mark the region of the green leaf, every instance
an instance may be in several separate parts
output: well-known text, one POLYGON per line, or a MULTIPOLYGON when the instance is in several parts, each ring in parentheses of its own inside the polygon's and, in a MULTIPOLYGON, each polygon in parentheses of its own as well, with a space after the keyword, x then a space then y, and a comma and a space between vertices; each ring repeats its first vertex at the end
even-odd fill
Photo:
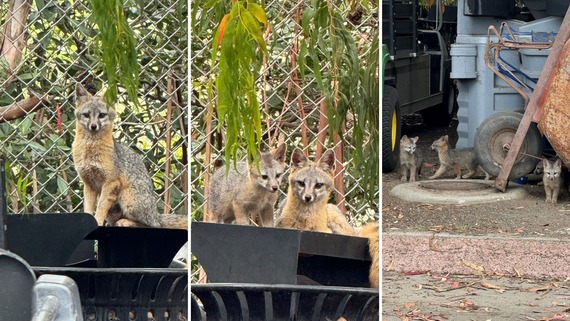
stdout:
POLYGON ((262 32, 259 25, 249 11, 242 11, 240 16, 244 26, 249 33, 258 44, 266 55, 268 56, 265 40, 263 38, 262 32))
POLYGON ((300 49, 297 57, 298 57, 297 61, 299 68, 299 72, 301 76, 301 77, 305 77, 306 64, 306 60, 305 57, 307 53, 308 50, 306 42, 302 41, 300 45, 300 49))
POLYGON ((68 187, 67 183, 65 181, 62 177, 58 176, 57 179, 58 192, 61 194, 65 194, 68 187))
POLYGON ((39 153, 44 153, 46 152, 46 148, 38 143, 33 141, 31 141, 27 143, 32 149, 39 153))
POLYGON ((259 5, 255 3, 248 3, 247 10, 260 22, 266 25, 268 24, 268 21, 267 16, 263 8, 259 5))

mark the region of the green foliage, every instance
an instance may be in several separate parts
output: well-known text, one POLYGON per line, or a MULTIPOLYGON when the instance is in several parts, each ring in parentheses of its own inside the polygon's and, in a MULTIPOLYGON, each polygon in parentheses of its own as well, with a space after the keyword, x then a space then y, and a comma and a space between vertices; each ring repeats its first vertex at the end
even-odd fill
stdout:
POLYGON ((352 140, 350 145, 355 146, 351 154, 351 166, 357 176, 362 177, 361 184, 367 192, 367 198, 374 203, 377 199, 374 187, 378 185, 379 170, 379 81, 378 66, 379 54, 378 47, 379 43, 377 30, 371 30, 369 38, 372 45, 364 47, 367 51, 362 60, 352 31, 346 23, 346 18, 327 1, 311 1, 311 5, 304 9, 301 21, 304 36, 299 55, 299 67, 305 78, 314 78, 320 90, 326 98, 330 133, 338 133, 341 137, 352 140), (342 126, 347 119, 348 114, 354 115, 355 122, 353 133, 349 136, 342 132, 342 126))
POLYGON ((216 79, 218 122, 218 130, 225 126, 226 132, 225 151, 226 165, 228 169, 231 159, 236 159, 238 150, 243 143, 247 146, 248 158, 257 161, 261 138, 261 116, 255 81, 258 79, 263 54, 268 55, 267 49, 260 27, 260 23, 267 24, 267 18, 262 7, 252 2, 240 1, 234 1, 229 14, 227 14, 222 18, 213 42, 211 63, 213 67, 218 58, 218 47, 220 47, 219 53, 218 74, 216 79))
POLYGON ((139 73, 140 69, 137 58, 136 44, 136 40, 126 18, 122 0, 91 0, 92 10, 92 20, 97 24, 99 31, 97 38, 100 42, 101 54, 101 58, 107 79, 108 88, 105 95, 106 101, 108 106, 112 106, 116 101, 118 96, 118 83, 123 84, 132 102, 138 106, 139 73))

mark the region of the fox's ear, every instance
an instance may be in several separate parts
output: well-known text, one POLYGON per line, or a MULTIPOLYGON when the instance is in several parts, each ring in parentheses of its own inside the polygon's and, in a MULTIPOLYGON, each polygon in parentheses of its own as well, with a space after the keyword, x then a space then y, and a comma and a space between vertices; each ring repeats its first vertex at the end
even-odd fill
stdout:
POLYGON ((545 168, 547 168, 550 164, 548 160, 544 157, 542 159, 544 169, 545 168))
POLYGON ((81 83, 76 83, 76 99, 84 98, 88 98, 92 97, 92 96, 85 88, 81 83))
POLYGON ((403 142, 407 142, 409 140, 407 136, 408 135, 404 135, 402 136, 400 141, 403 142))
POLYGON ((273 159, 280 162, 284 162, 285 161, 286 153, 286 144, 282 143, 272 154, 273 155, 273 159))
POLYGON ((325 152, 321 157, 318 163, 319 166, 324 170, 329 172, 333 172, 335 167, 335 157, 334 150, 330 149, 325 152))
POLYGON ((292 155, 291 160, 293 167, 300 167, 298 168, 305 166, 308 162, 308 161, 307 157, 303 154, 302 150, 295 148, 292 155))

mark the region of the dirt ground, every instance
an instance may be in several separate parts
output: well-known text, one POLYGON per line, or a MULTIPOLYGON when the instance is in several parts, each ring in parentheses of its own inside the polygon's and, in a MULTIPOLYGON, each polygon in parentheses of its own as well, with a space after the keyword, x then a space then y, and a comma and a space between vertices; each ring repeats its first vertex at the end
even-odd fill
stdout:
POLYGON ((481 277, 461 275, 433 275, 429 274, 413 275, 403 275, 393 272, 384 273, 383 280, 391 285, 383 289, 382 296, 383 313, 382 321, 406 320, 441 321, 491 321, 518 320, 557 321, 568 320, 570 309, 570 289, 568 281, 539 280, 531 280, 523 278, 503 277, 498 276, 488 277, 481 277))
MULTIPOLYGON (((491 203, 474 205, 447 205, 406 202, 390 195, 390 191, 396 184, 401 184, 399 170, 390 173, 382 173, 382 231, 417 231, 442 232, 471 235, 494 234, 512 236, 546 236, 560 238, 570 238, 570 197, 567 192, 559 197, 559 204, 545 203, 544 187, 535 185, 539 180, 531 181, 524 186, 530 195, 526 199, 514 201, 503 201, 491 203)), ((402 129, 402 135, 406 134, 410 137, 419 136, 418 145, 423 149, 424 157, 424 163, 420 180, 427 180, 428 176, 433 175, 439 166, 437 152, 429 149, 434 140, 443 135, 449 135, 451 146, 455 146, 457 139, 457 121, 455 120, 447 127, 428 127, 422 124, 421 116, 412 116, 404 118, 402 129)), ((443 178, 454 178, 453 173, 450 169, 443 178)), ((483 180, 485 174, 481 171, 477 176, 483 180)))

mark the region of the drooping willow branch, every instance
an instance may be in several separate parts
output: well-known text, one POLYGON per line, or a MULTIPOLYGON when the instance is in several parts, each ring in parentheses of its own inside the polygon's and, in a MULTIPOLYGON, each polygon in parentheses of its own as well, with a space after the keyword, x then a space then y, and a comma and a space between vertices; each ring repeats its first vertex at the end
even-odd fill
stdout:
POLYGON ((101 52, 101 58, 107 78, 108 88, 105 94, 106 101, 108 106, 112 106, 117 99, 118 93, 118 88, 117 86, 120 82, 124 86, 132 103, 138 106, 138 94, 140 67, 138 63, 136 47, 137 42, 133 32, 127 20, 123 6, 123 0, 90 0, 92 7, 92 19, 97 24, 99 31, 97 38, 101 52))
POLYGON ((218 131, 223 127, 226 129, 225 153, 226 167, 229 168, 231 159, 236 159, 238 150, 244 141, 247 148, 248 159, 257 162, 261 138, 261 112, 255 82, 258 77, 263 59, 261 55, 268 55, 261 25, 267 25, 268 21, 265 12, 261 6, 251 1, 232 1, 231 11, 222 18, 213 42, 211 65, 213 70, 217 61, 218 76, 215 80, 217 95, 218 131))

